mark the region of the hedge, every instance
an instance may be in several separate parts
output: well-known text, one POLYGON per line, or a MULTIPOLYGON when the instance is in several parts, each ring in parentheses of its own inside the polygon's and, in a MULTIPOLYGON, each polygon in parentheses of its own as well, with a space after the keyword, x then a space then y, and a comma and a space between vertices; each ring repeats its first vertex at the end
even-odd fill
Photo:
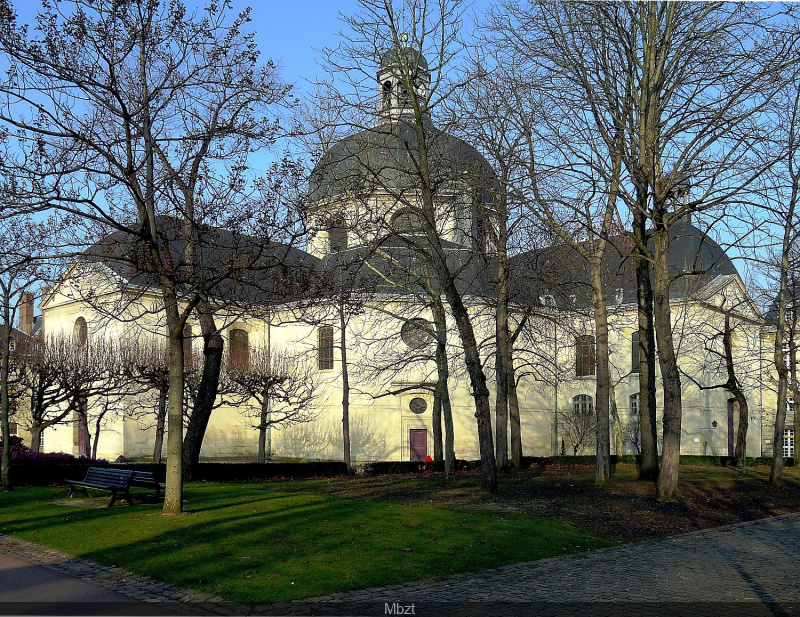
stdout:
MULTIPOLYGON (((278 462, 270 463, 200 462, 193 479, 199 481, 254 481, 285 478, 299 479, 317 477, 329 477, 346 475, 345 463, 334 461, 317 462, 278 462)), ((43 485, 62 484, 67 479, 82 479, 90 466, 106 466, 153 472, 157 478, 163 481, 166 469, 165 464, 92 462, 85 459, 76 459, 72 461, 12 461, 12 474, 16 485, 43 485)), ((360 475, 376 475, 422 473, 425 469, 424 462, 388 461, 355 464, 355 472, 360 475)), ((535 466, 543 468, 554 465, 568 465, 591 466, 595 464, 595 456, 557 456, 553 457, 524 457, 523 467, 535 466)), ((734 466, 733 457, 683 455, 679 461, 683 465, 734 466)), ((480 461, 456 460, 456 471, 472 471, 480 469, 480 461)), ((764 457, 754 458, 747 457, 747 467, 769 465, 772 459, 764 457)), ((612 466, 619 462, 635 464, 638 457, 633 455, 618 457, 611 455, 612 466)), ((429 464, 430 471, 443 472, 443 462, 429 464)), ((788 458, 784 461, 787 467, 794 465, 794 459, 788 458)))

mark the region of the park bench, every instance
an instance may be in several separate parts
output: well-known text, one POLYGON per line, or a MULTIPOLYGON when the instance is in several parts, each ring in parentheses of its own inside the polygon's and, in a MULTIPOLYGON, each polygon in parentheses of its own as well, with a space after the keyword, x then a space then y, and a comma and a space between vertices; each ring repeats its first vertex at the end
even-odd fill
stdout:
POLYGON ((107 505, 110 507, 116 500, 119 492, 127 501, 130 506, 132 503, 130 493, 130 488, 133 478, 134 472, 130 470, 96 467, 90 467, 87 472, 86 477, 82 480, 65 480, 71 486, 67 498, 71 497, 77 488, 82 488, 90 498, 89 488, 108 492, 111 496, 107 505))
POLYGON ((134 471, 131 482, 131 486, 154 489, 155 493, 154 498, 157 500, 161 498, 161 490, 165 488, 166 485, 155 480, 154 473, 143 471, 134 471))

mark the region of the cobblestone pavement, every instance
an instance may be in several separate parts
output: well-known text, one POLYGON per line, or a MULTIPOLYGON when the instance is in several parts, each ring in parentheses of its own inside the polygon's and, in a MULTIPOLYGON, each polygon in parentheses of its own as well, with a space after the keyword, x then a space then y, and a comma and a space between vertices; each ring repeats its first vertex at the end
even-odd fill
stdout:
POLYGON ((101 585, 130 597, 133 602, 150 602, 155 614, 198 614, 431 615, 662 615, 677 617, 682 615, 769 616, 800 616, 800 513, 583 553, 518 564, 445 578, 336 594, 302 601, 256 606, 239 605, 132 574, 119 568, 102 566, 6 536, 0 536, 0 551, 101 585))

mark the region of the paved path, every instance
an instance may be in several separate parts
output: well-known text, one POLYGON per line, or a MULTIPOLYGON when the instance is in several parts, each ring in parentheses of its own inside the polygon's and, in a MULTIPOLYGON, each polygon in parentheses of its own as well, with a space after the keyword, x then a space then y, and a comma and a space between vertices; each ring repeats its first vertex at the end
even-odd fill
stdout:
MULTIPOLYGON (((0 552, 25 561, 8 566, 26 568, 26 561, 100 588, 98 593, 116 592, 132 600, 128 604, 113 600, 104 606, 110 614, 207 614, 440 615, 632 615, 647 614, 677 617, 682 615, 767 616, 783 617, 800 616, 800 513, 574 555, 512 565, 470 574, 461 574, 437 581, 424 581, 338 594, 296 602, 247 607, 134 575, 117 568, 105 567, 5 536, 0 536, 0 552)), ((0 601, 7 597, 6 587, 0 587, 0 601)), ((0 580, 7 574, 0 564, 0 580)))

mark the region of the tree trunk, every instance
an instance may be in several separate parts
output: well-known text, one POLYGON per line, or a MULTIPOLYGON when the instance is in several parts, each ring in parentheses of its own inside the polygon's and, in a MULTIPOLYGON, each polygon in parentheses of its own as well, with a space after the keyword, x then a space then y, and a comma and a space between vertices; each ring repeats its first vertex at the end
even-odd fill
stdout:
POLYGON ((595 482, 604 483, 610 481, 610 442, 609 419, 609 389, 610 385, 609 364, 608 333, 608 317, 604 286, 602 282, 602 257, 592 257, 590 261, 590 272, 592 287, 596 341, 596 397, 595 401, 596 421, 596 471, 595 482))
POLYGON ((508 398, 509 384, 507 360, 510 343, 510 336, 508 318, 508 285, 502 247, 498 247, 500 252, 498 269, 496 315, 496 351, 495 355, 496 373, 495 424, 495 434, 496 462, 498 470, 503 471, 507 470, 509 461, 508 456, 508 398))
POLYGON ((662 378, 664 397, 664 428, 662 462, 658 478, 656 495, 659 501, 668 501, 673 500, 678 483, 682 414, 681 384, 672 336, 671 311, 669 300, 670 283, 669 260, 669 238, 667 228, 663 224, 657 227, 653 235, 654 253, 654 319, 662 378))
MULTIPOLYGON (((787 396, 790 391, 792 397, 795 401, 793 415, 794 443, 795 447, 794 458, 795 465, 797 465, 798 441, 800 438, 800 433, 798 430, 800 423, 800 415, 797 411, 798 400, 799 398, 797 390, 797 347, 796 343, 797 323, 797 313, 798 307, 795 306, 796 302, 793 302, 792 306, 789 347, 790 351, 789 376, 789 382, 787 386, 787 396)), ((798 298, 797 294, 796 283, 793 275, 792 294, 792 298, 798 298)))
POLYGON ((183 449, 183 470, 185 479, 190 481, 198 462, 203 441, 218 392, 224 345, 224 340, 216 328, 214 319, 207 307, 202 313, 199 320, 204 342, 204 356, 203 373, 186 430, 183 449))
POLYGON ((618 458, 624 455, 624 446, 622 428, 616 400, 616 394, 614 382, 610 381, 609 386, 610 408, 611 416, 614 422, 615 438, 615 454, 618 458))
POLYGON ((773 457, 769 480, 769 484, 774 487, 780 487, 782 483, 782 475, 784 463, 782 444, 784 429, 785 425, 788 373, 785 363, 782 346, 783 328, 779 326, 775 342, 774 359, 778 372, 778 387, 777 404, 773 440, 773 457))
MULTIPOLYGON (((800 451, 800 414, 797 407, 800 403, 797 391, 797 373, 796 350, 796 345, 792 345, 791 368, 791 377, 793 396, 795 400, 795 405, 793 415, 794 445, 794 465, 798 466, 800 458, 798 454, 800 451)), ((796 320, 796 312, 794 316, 796 320)))
POLYGON ((107 411, 105 408, 98 416, 96 420, 95 427, 95 433, 92 442, 91 458, 96 459, 99 442, 99 438, 101 430, 101 423, 103 418, 107 411))
POLYGON ((725 314, 723 337, 723 343, 728 381, 726 386, 735 399, 739 407, 739 425, 737 431, 735 450, 735 465, 745 473, 746 459, 746 442, 749 416, 747 400, 739 385, 736 375, 733 354, 733 329, 731 325, 731 314, 729 310, 725 314))
POLYGON ((268 394, 263 395, 260 413, 258 450, 258 463, 263 464, 266 462, 266 445, 268 425, 269 415, 269 401, 268 394))
POLYGON ((346 323, 344 306, 342 300, 340 300, 339 307, 340 333, 341 368, 342 380, 342 423, 343 445, 343 460, 346 466, 348 473, 352 473, 350 428, 349 417, 350 389, 347 357, 346 334, 346 323))
POLYGON ((447 338, 447 327, 446 314, 440 298, 436 297, 433 302, 432 307, 436 336, 437 389, 442 408, 442 412, 444 423, 444 450, 445 472, 447 476, 455 475, 454 431, 451 404, 449 394, 449 363, 446 346, 447 338))
POLYGON ((77 421, 79 425, 79 436, 82 431, 85 437, 82 444, 79 437, 79 456, 89 456, 91 452, 91 436, 89 429, 87 409, 87 405, 85 401, 81 401, 79 404, 79 410, 77 414, 77 421))
POLYGON ((446 279, 445 292, 463 344, 464 356, 476 409, 475 414, 477 424, 482 482, 483 489, 490 493, 497 493, 497 471, 494 453, 491 419, 491 410, 489 402, 489 393, 472 325, 466 308, 460 295, 455 288, 452 278, 440 277, 440 281, 446 279))
MULTIPOLYGON (((6 328, 2 349, 2 357, 0 361, 0 423, 2 434, 2 446, 3 450, 0 462, 0 480, 5 490, 9 491, 13 489, 11 473, 11 451, 9 413, 10 409, 9 386, 9 366, 10 362, 9 355, 10 329, 6 328)), ((6 310, 5 324, 9 322, 8 310, 6 310)), ((10 305, 5 298, 4 306, 10 305)))
POLYGON ((653 295, 650 274, 650 265, 643 248, 647 245, 646 220, 640 208, 646 206, 646 190, 640 191, 637 187, 637 197, 642 194, 644 203, 634 210, 634 231, 637 289, 639 348, 639 412, 641 461, 638 473, 639 480, 657 481, 659 473, 656 402, 655 359, 655 339, 653 317, 653 295))
POLYGON ((163 436, 164 438, 167 403, 168 388, 160 387, 159 390, 157 406, 156 427, 153 455, 153 460, 154 464, 160 464, 162 460, 163 436))
POLYGON ((788 242, 790 225, 785 231, 781 269, 780 289, 778 299, 778 324, 776 331, 773 354, 774 363, 778 376, 777 406, 775 419, 773 439, 773 457, 769 480, 769 484, 774 487, 780 487, 782 483, 782 473, 784 465, 782 443, 785 424, 787 395, 789 372, 784 358, 783 343, 785 336, 785 317, 787 302, 788 242))
POLYGON ((442 411, 441 388, 438 381, 437 382, 434 391, 433 399, 432 416, 433 446, 433 461, 440 462, 444 460, 443 451, 442 418, 442 411))
POLYGON ((182 471, 183 459, 182 453, 183 443, 184 358, 184 324, 178 315, 177 300, 171 290, 163 292, 169 328, 169 374, 167 454, 166 484, 163 513, 169 515, 176 515, 182 513, 183 499, 183 475, 182 471))
POLYGON ((41 435, 43 428, 40 424, 32 423, 30 428, 31 438, 31 450, 35 452, 41 452, 41 435))
POLYGON ((511 456, 513 465, 518 469, 521 469, 523 464, 523 453, 521 435, 521 424, 519 404, 515 376, 515 370, 512 357, 507 361, 508 373, 509 401, 509 411, 511 442, 511 456))

